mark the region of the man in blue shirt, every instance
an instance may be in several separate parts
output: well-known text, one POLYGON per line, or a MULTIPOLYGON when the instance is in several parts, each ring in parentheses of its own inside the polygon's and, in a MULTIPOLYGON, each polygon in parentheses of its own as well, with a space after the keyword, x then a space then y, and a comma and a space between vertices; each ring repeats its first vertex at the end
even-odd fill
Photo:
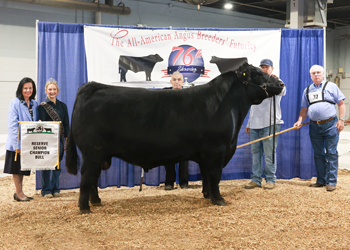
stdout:
POLYGON ((345 113, 345 106, 344 101, 345 97, 336 84, 324 80, 324 70, 322 66, 317 65, 313 65, 310 70, 310 73, 313 84, 312 84, 304 90, 301 105, 302 108, 298 120, 294 125, 299 128, 303 120, 309 115, 310 120, 309 133, 314 152, 314 157, 317 173, 317 180, 315 184, 310 185, 310 187, 321 187, 326 186, 327 191, 333 191, 336 189, 338 168, 338 157, 337 146, 339 139, 339 133, 344 129, 345 113), (338 104, 339 114, 339 121, 338 119, 335 104, 338 104))

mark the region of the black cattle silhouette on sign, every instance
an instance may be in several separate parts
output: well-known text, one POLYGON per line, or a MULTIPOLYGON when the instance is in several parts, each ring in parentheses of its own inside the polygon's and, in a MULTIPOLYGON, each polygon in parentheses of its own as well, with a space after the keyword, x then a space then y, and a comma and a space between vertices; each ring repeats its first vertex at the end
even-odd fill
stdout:
POLYGON ((210 61, 210 63, 216 64, 221 74, 226 72, 235 70, 241 65, 246 62, 247 64, 248 62, 247 58, 244 57, 240 58, 222 58, 214 56, 212 56, 212 58, 210 61))
POLYGON ((151 72, 153 71, 154 65, 158 62, 159 62, 163 61, 163 57, 162 59, 158 54, 152 54, 154 55, 150 55, 142 57, 137 57, 127 56, 121 55, 119 59, 119 64, 120 82, 126 82, 126 74, 128 70, 130 70, 136 73, 139 72, 144 71, 146 75, 146 81, 151 81, 151 72))
POLYGON ((52 132, 52 129, 50 128, 44 128, 46 132, 52 132))
POLYGON ((36 128, 27 128, 27 133, 33 133, 35 129, 36 128))

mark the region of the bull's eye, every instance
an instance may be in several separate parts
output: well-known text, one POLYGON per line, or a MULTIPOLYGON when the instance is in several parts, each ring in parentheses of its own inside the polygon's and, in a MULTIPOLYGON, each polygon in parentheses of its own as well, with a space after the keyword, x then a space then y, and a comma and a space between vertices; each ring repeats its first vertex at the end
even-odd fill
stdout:
POLYGON ((245 76, 245 73, 243 73, 243 76, 245 76))
POLYGON ((251 74, 251 78, 255 78, 253 79, 258 78, 261 76, 263 76, 257 72, 253 72, 255 73, 251 74))

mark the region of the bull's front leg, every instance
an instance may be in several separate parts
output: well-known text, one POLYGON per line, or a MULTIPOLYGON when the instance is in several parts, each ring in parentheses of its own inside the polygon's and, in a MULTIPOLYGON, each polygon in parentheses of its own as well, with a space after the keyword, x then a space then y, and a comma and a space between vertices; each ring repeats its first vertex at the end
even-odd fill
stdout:
POLYGON ((224 206, 226 205, 225 201, 220 194, 219 185, 221 179, 222 171, 222 167, 215 167, 215 168, 211 170, 209 174, 210 192, 210 198, 211 202, 215 205, 224 206))
POLYGON ((151 81, 151 71, 146 70, 145 75, 146 73, 146 81, 151 81))
POLYGON ((205 198, 210 198, 211 202, 215 205, 224 206, 226 205, 225 201, 220 194, 219 185, 221 179, 222 169, 222 165, 224 157, 224 152, 218 150, 218 151, 214 153, 210 151, 202 154, 202 164, 200 164, 201 173, 203 181, 203 194, 205 198))

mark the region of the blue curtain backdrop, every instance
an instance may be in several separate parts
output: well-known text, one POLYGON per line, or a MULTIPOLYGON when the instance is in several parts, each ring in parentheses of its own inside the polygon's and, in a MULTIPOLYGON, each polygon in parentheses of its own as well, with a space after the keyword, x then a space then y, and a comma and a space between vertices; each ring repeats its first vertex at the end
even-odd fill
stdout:
MULTIPOLYGON (((38 102, 45 100, 45 81, 51 77, 57 79, 60 89, 58 99, 66 103, 68 107, 70 118, 78 88, 87 81, 87 70, 84 43, 84 29, 82 24, 70 24, 38 22, 38 102)), ((280 129, 283 130, 292 127, 299 115, 302 92, 311 82, 309 70, 313 64, 323 65, 323 29, 305 29, 295 30, 283 29, 281 40, 280 77, 287 86, 287 95, 282 98, 282 118, 285 123, 280 129)), ((308 125, 300 129, 285 133, 279 136, 279 144, 277 150, 277 178, 288 179, 298 177, 304 179, 308 179, 316 175, 312 149, 308 134, 308 125)), ((132 187, 140 184, 141 167, 126 163, 121 159, 113 158, 111 169, 102 172, 99 181, 99 187, 104 188, 110 186, 125 186, 132 187)), ((222 180, 241 179, 250 178, 251 172, 251 158, 250 145, 238 149, 228 165, 223 169, 222 180)), ((61 163, 62 172, 60 178, 60 189, 67 189, 78 188, 80 183, 80 174, 74 176, 67 173, 64 159, 61 163)), ((161 166, 148 171, 144 177, 144 185, 157 186, 165 181, 165 168, 161 166)), ((199 168, 195 162, 189 162, 189 181, 201 180, 199 168)), ((248 142, 250 137, 245 133, 248 115, 242 126, 238 139, 238 145, 248 142)), ((37 170, 36 181, 36 188, 41 190, 41 172, 37 170)), ((247 30, 257 30, 255 29, 243 29, 247 30)))
MULTIPOLYGON (((45 83, 49 78, 53 78, 57 80, 60 90, 57 98, 67 104, 69 115, 70 118, 71 116, 76 94, 80 86, 87 82, 87 72, 84 42, 84 30, 83 25, 51 23, 38 23, 38 76, 37 83, 38 94, 37 98, 40 103, 46 99, 45 90, 45 83)), ((79 186, 80 180, 80 173, 76 176, 68 174, 65 167, 65 160, 62 160, 61 165, 62 173, 60 179, 60 186, 64 189, 75 188, 79 186)), ((36 188, 41 190, 41 171, 37 171, 36 180, 36 188)))

